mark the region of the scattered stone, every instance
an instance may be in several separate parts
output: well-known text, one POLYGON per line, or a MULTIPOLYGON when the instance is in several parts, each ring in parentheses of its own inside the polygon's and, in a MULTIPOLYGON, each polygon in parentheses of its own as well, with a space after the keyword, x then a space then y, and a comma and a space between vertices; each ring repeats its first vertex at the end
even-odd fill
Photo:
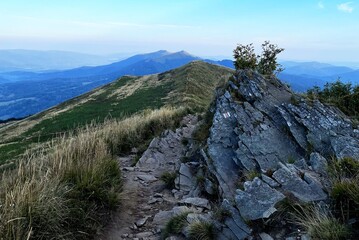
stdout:
POLYGON ((138 222, 137 220, 135 224, 137 227, 141 227, 145 225, 149 217, 147 216, 143 218, 138 220, 138 222))
POLYGON ((152 175, 138 175, 137 178, 147 183, 151 183, 157 181, 158 179, 152 175))
POLYGON ((189 197, 191 198, 187 198, 181 201, 181 203, 186 204, 192 205, 198 207, 206 208, 207 209, 211 209, 211 205, 210 207, 209 202, 207 199, 196 197, 189 197))
POLYGON ((262 240, 274 240, 269 234, 262 232, 264 233, 260 233, 259 235, 261 239, 262 240))
POLYGON ((156 198, 163 198, 163 194, 157 193, 155 193, 154 196, 156 198))
POLYGON ((137 230, 139 228, 135 225, 137 224, 134 224, 128 228, 132 229, 130 230, 137 230))
POLYGON ((136 169, 133 167, 123 167, 122 170, 125 171, 133 171, 136 169))
POLYGON ((153 234, 152 232, 140 232, 141 233, 137 233, 135 236, 140 239, 147 238, 148 238, 154 235, 153 234))

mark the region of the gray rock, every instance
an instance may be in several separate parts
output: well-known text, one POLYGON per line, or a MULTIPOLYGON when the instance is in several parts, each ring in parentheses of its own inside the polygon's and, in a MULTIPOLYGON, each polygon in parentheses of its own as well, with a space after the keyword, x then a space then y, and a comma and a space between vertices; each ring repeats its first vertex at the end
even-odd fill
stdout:
POLYGON ((236 204, 241 214, 245 219, 252 220, 267 218, 271 216, 276 210, 274 205, 285 198, 283 194, 272 188, 257 177, 252 181, 250 182, 245 182, 244 186, 245 190, 244 191, 240 190, 236 191, 237 195, 235 197, 236 204))
POLYGON ((157 181, 158 179, 152 175, 137 175, 137 178, 147 183, 151 183, 157 181))
POLYGON ((138 220, 139 221, 135 221, 137 222, 135 223, 137 227, 141 227, 145 225, 149 217, 147 216, 143 218, 138 220))
POLYGON ((305 181, 299 176, 295 173, 291 171, 286 167, 282 164, 282 168, 273 173, 273 178, 282 185, 283 190, 291 192, 294 196, 305 202, 324 200, 328 197, 321 188, 319 183, 314 181, 308 182, 305 181))
POLYGON ((309 167, 307 163, 303 157, 302 159, 296 160, 294 163, 294 165, 298 168, 302 170, 309 170, 309 167))
POLYGON ((193 208, 190 208, 186 206, 177 206, 173 208, 172 211, 174 215, 178 215, 182 213, 189 212, 195 212, 193 208))
POLYGON ((188 204, 193 206, 200 207, 208 209, 211 209, 211 207, 208 200, 203 198, 195 197, 190 197, 192 198, 187 198, 182 200, 181 203, 184 204, 188 204))
POLYGON ((191 213, 187 215, 187 222, 190 223, 198 221, 209 222, 211 222, 211 216, 208 214, 191 213))
POLYGON ((311 153, 309 162, 311 166, 314 171, 323 175, 327 175, 327 172, 328 164, 326 159, 318 153, 314 152, 315 153, 311 153))
POLYGON ((206 192, 211 195, 215 194, 215 186, 211 181, 206 178, 204 183, 204 187, 206 192))
POLYGON ((140 232, 142 233, 137 233, 135 236, 140 239, 147 239, 152 236, 155 235, 151 232, 140 232))
POLYGON ((270 186, 270 187, 275 188, 280 186, 280 184, 271 178, 264 174, 261 175, 262 180, 270 186))
POLYGON ((274 240, 269 234, 262 232, 264 233, 260 233, 259 235, 261 239, 262 240, 274 240))
POLYGON ((222 232, 228 239, 245 239, 250 236, 252 231, 243 220, 239 213, 238 209, 234 208, 229 202, 227 199, 224 199, 222 203, 221 207, 229 212, 230 212, 230 216, 228 216, 225 220, 224 225, 228 228, 224 228, 222 232))
POLYGON ((352 136, 340 136, 331 139, 331 144, 335 152, 337 158, 340 159, 346 157, 351 157, 355 159, 359 159, 359 139, 351 137, 352 136))
POLYGON ((163 228, 170 219, 175 215, 178 215, 174 213, 171 209, 171 211, 161 211, 156 214, 153 219, 152 223, 156 226, 160 228, 163 228))
POLYGON ((181 163, 179 172, 179 176, 177 177, 175 181, 176 185, 176 188, 181 190, 184 191, 190 191, 194 186, 193 176, 191 172, 191 170, 189 166, 183 163, 181 163))

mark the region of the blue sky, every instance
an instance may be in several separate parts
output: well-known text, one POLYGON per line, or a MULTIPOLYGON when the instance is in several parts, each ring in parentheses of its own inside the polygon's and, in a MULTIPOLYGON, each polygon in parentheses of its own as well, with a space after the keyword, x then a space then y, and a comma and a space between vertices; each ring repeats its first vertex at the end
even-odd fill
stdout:
POLYGON ((281 58, 291 60, 314 60, 331 62, 350 61, 359 62, 359 0, 348 1, 336 0, 233 0, 50 0, 10 0, 0 2, 0 49, 18 48, 23 49, 56 50, 65 50, 99 54, 148 52, 163 49, 171 51, 184 50, 199 56, 230 56, 237 43, 253 43, 259 47, 261 42, 268 39, 286 49, 281 58))

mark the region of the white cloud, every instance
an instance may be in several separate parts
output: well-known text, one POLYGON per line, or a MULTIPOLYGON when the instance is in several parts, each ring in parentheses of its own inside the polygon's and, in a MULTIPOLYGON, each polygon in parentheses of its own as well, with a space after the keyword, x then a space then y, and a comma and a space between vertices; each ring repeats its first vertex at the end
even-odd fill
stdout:
POLYGON ((347 3, 342 3, 338 5, 337 4, 337 8, 340 12, 341 11, 348 13, 351 13, 354 9, 354 7, 352 5, 353 2, 345 2, 347 3))
POLYGON ((322 9, 326 8, 325 7, 322 1, 321 1, 319 2, 318 3, 318 8, 322 9))

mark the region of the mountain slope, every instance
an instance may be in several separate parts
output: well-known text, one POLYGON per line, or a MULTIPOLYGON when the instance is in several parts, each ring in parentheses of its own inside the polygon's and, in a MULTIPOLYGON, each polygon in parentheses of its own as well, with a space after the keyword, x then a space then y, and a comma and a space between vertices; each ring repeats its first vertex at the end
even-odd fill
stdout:
MULTIPOLYGON (((4 120, 10 118, 21 118, 41 111, 107 83, 108 83, 123 75, 132 75, 137 76, 162 72, 179 67, 194 60, 199 60, 200 58, 191 55, 183 51, 175 53, 172 53, 163 50, 156 52, 147 54, 137 55, 122 61, 103 66, 91 67, 84 67, 65 71, 44 73, 31 73, 23 72, 7 73, 0 75, 1 76, 11 82, 0 84, 0 105, 3 105, 0 109, 0 120, 4 120)), ((221 66, 221 62, 211 61, 216 64, 221 66)))
POLYGON ((6 159, 6 154, 12 150, 16 149, 21 152, 25 148, 33 143, 47 141, 58 134, 95 121, 101 122, 108 118, 115 118, 119 119, 147 109, 155 109, 164 106, 180 106, 201 109, 205 108, 210 102, 213 96, 215 87, 221 82, 226 80, 232 74, 232 70, 200 61, 196 61, 188 64, 180 68, 159 74, 140 77, 130 76, 123 77, 109 84, 63 103, 53 108, 18 122, 8 124, 0 127, 0 133, 2 137, 0 144, 0 150, 1 154, 0 161, 6 159))

